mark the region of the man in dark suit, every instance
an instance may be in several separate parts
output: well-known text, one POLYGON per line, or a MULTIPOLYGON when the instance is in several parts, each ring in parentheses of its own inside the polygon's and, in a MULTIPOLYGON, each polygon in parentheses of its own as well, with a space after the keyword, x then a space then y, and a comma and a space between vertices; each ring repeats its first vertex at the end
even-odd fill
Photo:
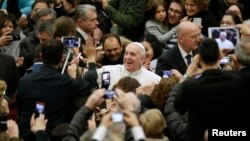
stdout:
POLYGON ((0 53, 0 67, 1 65, 0 74, 0 80, 4 80, 6 82, 7 86, 6 95, 9 96, 10 99, 16 90, 17 84, 19 77, 18 71, 14 57, 9 55, 0 53))
MULTIPOLYGON (((214 39, 204 39, 199 47, 199 54, 194 58, 194 62, 188 67, 187 73, 190 77, 196 77, 185 81, 182 84, 181 92, 176 95, 176 99, 174 103, 174 106, 177 111, 182 114, 186 113, 188 110, 188 120, 186 133, 186 137, 187 141, 202 141, 205 130, 208 129, 209 136, 209 140, 213 129, 228 131, 233 130, 239 131, 241 126, 241 130, 244 130, 244 127, 249 127, 249 124, 246 125, 247 121, 249 123, 249 119, 244 119, 246 113, 244 109, 246 103, 245 102, 250 100, 248 99, 246 100, 244 95, 247 94, 242 91, 243 80, 239 72, 227 71, 222 71, 218 68, 219 64, 218 65, 220 53, 218 45, 214 39), (195 76, 196 72, 198 68, 198 63, 202 72, 200 76, 195 76)), ((212 136, 210 140, 213 140, 212 136)))
POLYGON ((98 27, 99 23, 97 19, 97 15, 95 6, 88 4, 80 4, 82 5, 78 5, 76 8, 74 17, 73 17, 76 23, 77 27, 77 31, 76 36, 81 38, 81 44, 85 44, 85 42, 88 38, 88 36, 94 37, 96 45, 97 43, 98 45, 103 35, 101 30, 98 27))
POLYGON ((192 59, 191 59, 196 53, 195 51, 198 47, 199 41, 200 43, 201 29, 197 25, 191 22, 187 21, 180 23, 178 29, 178 45, 175 46, 166 52, 161 55, 158 60, 156 68, 156 74, 160 75, 161 76, 162 71, 165 70, 169 70, 174 69, 178 70, 181 74, 185 74, 188 65, 192 59))
MULTIPOLYGON (((88 71, 83 78, 77 79, 71 79, 67 76, 63 75, 59 72, 57 70, 63 58, 63 52, 64 48, 62 43, 55 39, 53 39, 48 41, 41 44, 42 59, 44 65, 40 68, 29 74, 24 76, 20 81, 18 85, 17 94, 17 99, 19 118, 19 127, 22 129, 19 134, 23 137, 30 129, 30 118, 35 109, 37 102, 44 103, 45 107, 44 113, 49 122, 48 121, 47 127, 47 131, 51 131, 56 125, 69 121, 66 120, 66 108, 73 99, 79 96, 87 96, 87 94, 90 94, 91 90, 96 87, 97 72, 96 71, 95 56, 96 52, 93 46, 94 45, 86 46, 86 50, 88 55, 87 58, 89 62, 89 66, 88 71)), ((93 42, 93 38, 92 40, 89 42, 93 42)))

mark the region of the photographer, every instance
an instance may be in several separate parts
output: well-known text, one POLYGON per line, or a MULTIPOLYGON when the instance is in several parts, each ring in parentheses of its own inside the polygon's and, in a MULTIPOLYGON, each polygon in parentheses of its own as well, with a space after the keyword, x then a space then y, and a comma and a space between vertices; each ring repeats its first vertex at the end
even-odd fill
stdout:
POLYGON ((9 14, 9 15, 2 13, 0 19, 0 53, 3 53, 8 54, 14 56, 16 60, 18 59, 20 50, 19 45, 21 38, 19 34, 14 31, 14 30, 16 26, 16 21, 14 16, 9 14))

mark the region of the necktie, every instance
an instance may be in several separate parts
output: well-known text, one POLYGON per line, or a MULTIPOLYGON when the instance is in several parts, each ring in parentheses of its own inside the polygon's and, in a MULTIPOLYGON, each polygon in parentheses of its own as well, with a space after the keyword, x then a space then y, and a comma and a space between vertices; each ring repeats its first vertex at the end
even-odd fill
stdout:
POLYGON ((191 63, 191 61, 192 55, 188 54, 185 58, 187 59, 187 65, 190 65, 191 63))

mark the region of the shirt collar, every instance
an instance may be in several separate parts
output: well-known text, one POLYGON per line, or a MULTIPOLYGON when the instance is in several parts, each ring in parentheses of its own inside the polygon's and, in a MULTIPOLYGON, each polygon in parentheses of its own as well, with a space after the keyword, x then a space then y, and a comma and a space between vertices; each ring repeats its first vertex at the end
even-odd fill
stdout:
POLYGON ((124 66, 125 65, 122 66, 124 71, 124 76, 139 76, 141 74, 142 70, 143 67, 141 65, 140 69, 134 72, 130 72, 127 70, 126 69, 124 66))
POLYGON ((82 30, 78 27, 77 26, 77 31, 82 35, 85 40, 89 39, 88 38, 88 34, 82 30))
POLYGON ((184 58, 189 54, 193 56, 192 51, 188 53, 187 53, 183 50, 179 44, 178 43, 178 47, 183 58, 184 58))

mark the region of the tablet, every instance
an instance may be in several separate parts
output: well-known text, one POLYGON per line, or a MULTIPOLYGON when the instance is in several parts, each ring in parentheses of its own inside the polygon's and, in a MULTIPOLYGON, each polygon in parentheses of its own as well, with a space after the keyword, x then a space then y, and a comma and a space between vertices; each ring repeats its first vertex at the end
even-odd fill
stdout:
POLYGON ((238 43, 240 39, 239 37, 239 33, 238 29, 237 29, 234 27, 211 27, 209 28, 208 29, 208 37, 211 38, 215 39, 218 44, 219 48, 222 49, 234 49, 237 44, 238 43))

